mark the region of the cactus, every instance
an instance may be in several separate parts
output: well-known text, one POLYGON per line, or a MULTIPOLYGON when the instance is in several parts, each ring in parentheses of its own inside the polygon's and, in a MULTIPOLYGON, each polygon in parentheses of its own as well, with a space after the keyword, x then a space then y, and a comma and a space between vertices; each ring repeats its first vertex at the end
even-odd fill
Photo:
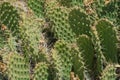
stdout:
POLYGON ((60 4, 64 6, 69 7, 71 6, 72 0, 58 0, 56 1, 60 2, 60 4))
POLYGON ((95 60, 94 59, 95 63, 96 66, 95 73, 97 76, 100 75, 104 67, 103 65, 106 64, 106 60, 104 56, 102 51, 101 50, 100 42, 97 31, 96 30, 95 26, 92 26, 91 29, 91 37, 92 35, 91 40, 92 42, 94 47, 94 51, 95 55, 94 53, 95 57, 94 56, 95 60))
POLYGON ((83 0, 72 0, 72 5, 74 6, 78 6, 83 7, 83 0))
POLYGON ((81 53, 81 57, 83 57, 85 64, 85 65, 88 70, 92 70, 93 66, 92 66, 94 55, 94 48, 92 43, 89 37, 85 35, 81 35, 77 40, 77 45, 78 43, 79 50, 81 53))
POLYGON ((83 2, 85 1, 81 0, 57 0, 61 6, 68 7, 69 8, 74 6, 78 6, 83 7, 83 2))
POLYGON ((117 49, 116 45, 117 41, 116 34, 114 29, 114 25, 107 20, 103 19, 102 19, 98 21, 95 26, 100 40, 101 45, 100 45, 102 48, 103 54, 108 62, 112 62, 117 63, 117 55, 116 57, 117 53, 117 49))
MULTIPOLYGON (((95 52, 94 51, 94 47, 92 43, 92 42, 89 37, 85 35, 81 35, 77 40, 77 45, 78 43, 79 50, 81 53, 81 57, 83 58, 84 66, 85 67, 84 70, 87 70, 88 73, 92 75, 93 75, 94 72, 92 70, 96 67, 93 66, 94 60, 94 56, 95 52)), ((79 75, 79 74, 78 73, 78 75, 79 75)))
POLYGON ((28 0, 27 2, 29 7, 34 11, 35 15, 36 15, 40 18, 44 18, 44 14, 46 14, 44 12, 45 8, 44 10, 45 0, 36 0, 38 1, 34 0, 28 0))
POLYGON ((0 48, 3 48, 7 42, 9 37, 11 36, 9 34, 13 33, 11 34, 15 36, 15 35, 18 36, 16 35, 19 31, 19 15, 17 11, 10 3, 6 2, 2 2, 0 6, 0 14, 1 12, 0 17, 0 29, 1 27, 0 34, 0 48))
POLYGON ((33 80, 48 80, 48 65, 45 63, 42 62, 35 65, 37 66, 35 67, 34 72, 33 80))
POLYGON ((84 70, 85 66, 84 68, 83 56, 82 58, 81 54, 78 49, 73 48, 72 51, 74 53, 72 61, 73 65, 73 70, 76 75, 78 75, 79 79, 82 80, 84 79, 84 70))
POLYGON ((74 42, 75 41, 74 37, 74 33, 72 31, 68 22, 68 16, 69 10, 68 9, 63 7, 64 8, 60 7, 55 7, 57 8, 52 9, 52 12, 51 10, 48 16, 51 16, 49 17, 51 22, 53 23, 52 30, 57 38, 57 39, 61 40, 65 40, 67 42, 74 42))
POLYGON ((8 76, 10 80, 30 80, 30 76, 29 72, 30 68, 29 66, 29 62, 26 62, 24 57, 19 54, 15 53, 10 53, 10 56, 8 66, 9 67, 8 70, 8 76))
POLYGON ((117 2, 118 6, 117 11, 117 24, 120 25, 120 5, 119 7, 120 3, 118 0, 118 4, 117 2))
POLYGON ((94 1, 92 5, 91 6, 96 12, 99 18, 106 18, 112 21, 112 22, 116 22, 117 15, 117 11, 118 5, 117 3, 120 1, 114 0, 110 0, 106 1, 108 0, 104 0, 102 1, 94 1))
POLYGON ((54 7, 58 6, 57 7, 59 6, 57 1, 55 0, 49 1, 51 0, 45 0, 45 17, 47 18, 51 16, 49 16, 50 12, 51 11, 55 8, 54 7))
POLYGON ((7 28, 11 31, 13 35, 14 35, 19 32, 19 19, 20 19, 19 15, 17 11, 10 3, 6 2, 5 2, 1 4, 0 7, 0 14, 1 12, 0 16, 0 20, 1 24, 5 25, 6 27, 7 28))
POLYGON ((115 66, 119 59, 117 61, 117 55, 119 56, 119 46, 117 47, 116 43, 118 43, 117 38, 120 34, 115 32, 116 26, 119 27, 119 0, 35 0, 26 0, 28 1, 22 0, 1 0, 0 3, 0 57, 1 62, 6 64, 7 68, 4 73, 0 73, 0 79, 4 79, 8 78, 10 80, 69 80, 73 79, 88 80, 113 80, 117 79, 119 75, 115 76, 119 72, 116 69, 115 66), (57 39, 56 43, 53 39, 57 39), (52 33, 52 37, 50 33, 49 35, 48 32, 52 33), (115 70, 118 72, 115 75, 115 70), (75 77, 73 73, 75 73, 75 77), (46 34, 47 31, 47 36, 46 34))
POLYGON ((1 28, 0 33, 0 48, 3 48, 7 42, 7 41, 9 37, 9 30, 7 30, 5 25, 3 24, 1 24, 0 27, 1 28))
POLYGON ((117 32, 117 40, 118 40, 117 44, 117 48, 118 52, 117 53, 118 63, 120 63, 120 27, 117 27, 116 34, 117 32))
POLYGON ((91 22, 88 15, 83 11, 81 10, 83 9, 77 8, 73 8, 69 14, 69 22, 70 26, 75 34, 76 34, 76 37, 79 35, 85 34, 89 36, 90 36, 90 28, 91 22))
POLYGON ((116 80, 117 76, 115 72, 116 70, 115 65, 114 64, 111 64, 107 65, 105 69, 103 71, 101 75, 102 75, 101 78, 101 80, 116 80))
POLYGON ((72 66, 72 61, 71 63, 72 58, 72 54, 70 49, 67 44, 63 41, 59 41, 55 44, 54 48, 56 48, 51 52, 53 52, 53 56, 52 54, 54 62, 53 63, 55 72, 54 76, 55 74, 55 76, 54 80, 70 80, 70 73, 72 66))
POLYGON ((108 4, 106 0, 105 2, 105 5, 102 9, 101 16, 105 17, 114 22, 116 22, 117 14, 117 10, 118 4, 117 6, 117 1, 111 1, 113 0, 109 1, 108 0, 108 4))
POLYGON ((33 17, 29 17, 33 14, 29 15, 25 13, 24 12, 21 16, 23 20, 21 25, 20 26, 20 36, 17 38, 19 38, 18 41, 21 41, 19 43, 21 47, 21 51, 23 51, 19 53, 23 53, 26 57, 31 57, 29 56, 35 57, 33 56, 39 55, 40 49, 39 50, 40 44, 41 35, 39 34, 41 34, 41 30, 40 25, 41 27, 41 21, 40 23, 38 19, 38 22, 33 15, 33 17))

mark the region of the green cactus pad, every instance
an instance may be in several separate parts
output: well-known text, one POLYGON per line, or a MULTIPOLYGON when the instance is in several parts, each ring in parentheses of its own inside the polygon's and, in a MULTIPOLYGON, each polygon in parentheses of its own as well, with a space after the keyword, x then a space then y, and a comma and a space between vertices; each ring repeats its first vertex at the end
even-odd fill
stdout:
POLYGON ((48 80, 48 65, 46 63, 42 62, 37 64, 36 65, 36 66, 34 70, 34 75, 33 80, 48 80))
POLYGON ((69 10, 67 8, 61 7, 55 7, 57 8, 53 8, 50 12, 49 10, 49 15, 48 15, 50 19, 51 23, 52 21, 53 27, 52 25, 52 30, 54 33, 57 39, 61 40, 65 40, 67 42, 74 42, 75 41, 74 38, 74 33, 73 33, 71 28, 70 27, 69 23, 68 22, 68 18, 69 10))
POLYGON ((79 50, 81 53, 81 57, 83 57, 84 66, 85 66, 89 73, 90 72, 92 71, 94 67, 93 68, 93 63, 94 59, 93 61, 94 57, 94 48, 92 42, 89 37, 85 35, 81 35, 77 40, 77 45, 78 43, 79 50))
POLYGON ((115 31, 113 28, 114 28, 114 24, 113 26, 112 23, 111 24, 108 20, 102 19, 98 21, 95 26, 96 28, 96 32, 97 30, 98 35, 101 45, 100 45, 102 48, 103 54, 108 62, 115 62, 116 64, 117 60, 117 49, 116 45, 117 39, 115 31))
POLYGON ((71 5, 72 0, 58 0, 56 1, 60 2, 61 5, 65 6, 70 7, 71 5))
MULTIPOLYGON (((5 30, 0 30, 0 48, 3 48, 7 42, 9 37, 9 33, 10 34, 9 30, 5 30)), ((0 28, 2 29, 2 25, 4 24, 0 25, 0 28)))
POLYGON ((116 80, 117 76, 115 72, 116 70, 115 65, 111 64, 107 65, 105 69, 103 71, 101 75, 102 75, 101 78, 101 80, 116 80))
POLYGON ((6 2, 5 2, 1 4, 0 7, 0 14, 1 12, 0 16, 0 20, 1 24, 3 24, 15 35, 18 31, 19 33, 19 19, 20 19, 19 15, 17 11, 10 3, 6 2))
POLYGON ((44 18, 44 13, 45 15, 44 11, 45 9, 44 8, 45 0, 28 0, 28 6, 34 11, 35 15, 36 15, 40 18, 44 18))
POLYGON ((80 80, 83 80, 84 78, 84 66, 83 57, 81 57, 81 53, 79 52, 80 51, 73 48, 72 51, 72 53, 74 53, 72 61, 73 65, 73 70, 76 75, 78 75, 80 80))
POLYGON ((100 0, 102 1, 99 0, 97 1, 96 1, 90 6, 94 9, 95 9, 96 12, 99 18, 106 18, 114 22, 116 22, 116 18, 118 17, 117 14, 117 10, 119 5, 118 4, 119 1, 115 0, 108 0, 110 1, 104 0, 100 0))
POLYGON ((72 61, 71 63, 72 58, 72 54, 70 49, 65 42, 61 41, 59 41, 55 44, 54 48, 53 52, 52 50, 53 56, 52 54, 54 62, 53 63, 55 72, 54 76, 55 74, 54 80, 70 80, 70 73, 72 66, 72 61))
POLYGON ((33 16, 29 14, 29 15, 25 13, 23 13, 22 16, 23 21, 21 25, 20 26, 20 33, 19 40, 22 42, 20 43, 23 54, 27 57, 33 56, 32 57, 39 55, 40 47, 39 49, 40 45, 41 33, 41 27, 40 29, 41 24, 42 23, 38 21, 40 20, 35 20, 37 19, 33 16))
POLYGON ((69 22, 70 26, 75 34, 76 34, 76 36, 83 34, 88 34, 86 35, 90 36, 90 25, 91 23, 89 18, 88 15, 79 8, 77 9, 78 8, 74 8, 74 10, 73 8, 69 14, 69 22))
POLYGON ((29 62, 26 62, 24 57, 19 54, 15 53, 13 54, 12 52, 10 55, 9 63, 8 68, 9 66, 8 71, 8 76, 10 80, 30 80, 30 76, 29 72, 30 68, 29 66, 29 62))

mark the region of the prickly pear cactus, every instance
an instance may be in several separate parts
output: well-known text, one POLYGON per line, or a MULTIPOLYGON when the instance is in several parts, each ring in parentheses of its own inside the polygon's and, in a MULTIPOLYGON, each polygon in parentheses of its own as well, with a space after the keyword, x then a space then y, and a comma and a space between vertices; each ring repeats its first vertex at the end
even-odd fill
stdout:
POLYGON ((85 66, 84 68, 83 56, 82 58, 81 54, 78 49, 74 49, 73 47, 72 52, 74 53, 72 61, 73 65, 73 71, 77 76, 78 74, 79 79, 82 80, 84 79, 84 72, 85 66))
POLYGON ((72 0, 56 0, 63 6, 70 7, 72 2, 72 0))
POLYGON ((100 42, 97 31, 96 30, 95 26, 91 26, 91 37, 92 35, 91 40, 92 42, 94 47, 94 51, 95 55, 94 53, 95 57, 94 56, 95 60, 94 59, 95 63, 96 67, 97 66, 95 70, 95 74, 98 75, 100 75, 101 71, 102 73, 103 68, 103 64, 106 63, 105 58, 102 51, 101 52, 101 48, 100 44, 101 46, 100 42))
POLYGON ((48 65, 46 63, 42 62, 37 64, 36 65, 36 66, 34 70, 34 73, 33 80, 48 80, 48 65))
POLYGON ((102 75, 101 78, 101 80, 116 80, 117 77, 115 72, 116 70, 115 65, 114 64, 111 64, 107 65, 105 69, 103 71, 101 75, 102 75))
POLYGON ((10 32, 10 31, 5 28, 7 28, 4 24, 0 24, 0 29, 1 27, 0 34, 0 48, 3 48, 7 42, 10 35, 9 36, 10 32))
POLYGON ((70 26, 75 34, 76 34, 76 37, 79 35, 85 34, 89 36, 90 36, 90 27, 91 23, 89 17, 82 9, 78 8, 74 8, 70 11, 69 16, 69 22, 70 26))
MULTIPOLYGON (((94 62, 94 47, 93 47, 92 41, 90 39, 87 35, 82 35, 78 37, 78 39, 77 39, 77 44, 79 48, 79 50, 81 54, 80 55, 81 55, 81 57, 82 57, 84 64, 84 67, 86 67, 84 69, 87 70, 89 74, 94 75, 92 73, 95 73, 92 71, 95 67, 93 66, 93 62, 94 62), (92 73, 91 72, 92 72, 92 73)), ((79 75, 79 74, 78 75, 79 75)))
POLYGON ((23 53, 26 57, 30 57, 32 54, 32 58, 33 57, 37 55, 39 55, 40 49, 39 50, 40 44, 41 34, 41 30, 40 25, 41 27, 41 21, 40 23, 38 19, 37 21, 33 15, 33 17, 29 17, 32 16, 32 12, 31 15, 29 15, 25 13, 22 14, 22 19, 23 19, 20 26, 20 35, 18 40, 19 42, 18 43, 20 44, 21 48, 21 52, 19 53, 23 53))
POLYGON ((72 0, 72 4, 71 2, 72 6, 78 6, 83 7, 83 0, 72 0))
MULTIPOLYGON (((114 80, 120 76, 118 75, 116 76, 115 72, 115 68, 114 64, 117 63, 117 55, 119 55, 119 50, 116 45, 117 41, 116 35, 115 26, 119 26, 119 0, 0 0, 0 63, 6 63, 6 67, 5 72, 0 73, 0 79, 4 79, 9 78, 6 80, 72 80, 72 79, 76 80, 76 78, 82 80, 114 80), (72 72, 72 78, 70 77, 72 72), (77 76, 75 77, 73 73, 77 76)), ((0 65, 0 69, 3 69, 4 66, 0 65)))
POLYGON ((69 9, 62 7, 55 7, 57 8, 53 8, 52 11, 50 11, 49 15, 48 15, 50 19, 51 23, 52 21, 53 27, 52 25, 52 30, 57 38, 57 39, 61 40, 65 40, 67 42, 74 42, 75 41, 74 38, 74 33, 72 31, 68 22, 68 19, 69 9))
POLYGON ((8 66, 9 67, 8 70, 8 79, 11 80, 30 80, 30 76, 29 72, 30 68, 29 66, 29 62, 26 62, 24 57, 21 55, 17 53, 10 53, 10 56, 8 66))
POLYGON ((72 58, 72 54, 70 49, 67 44, 63 41, 64 42, 61 41, 59 41, 55 44, 54 49, 56 49, 52 51, 53 53, 53 58, 54 62, 53 63, 55 72, 54 76, 55 76, 54 80, 70 80, 70 73, 72 66, 72 61, 71 63, 72 58))
POLYGON ((106 18, 114 22, 116 22, 117 15, 117 11, 118 5, 117 3, 120 1, 114 0, 105 0, 101 1, 97 1, 93 2, 94 3, 90 6, 94 9, 95 9, 96 12, 99 18, 106 18))
POLYGON ((116 34, 114 29, 114 25, 112 23, 105 19, 102 19, 97 22, 96 23, 95 28, 96 26, 96 30, 97 30, 101 45, 103 53, 103 54, 108 62, 112 62, 116 63, 117 61, 117 46, 116 48, 117 39, 116 34))
POLYGON ((8 38, 11 36, 8 34, 11 34, 15 36, 19 31, 19 18, 20 20, 19 15, 17 11, 10 3, 6 2, 1 2, 0 7, 0 14, 1 12, 0 17, 0 48, 3 48, 8 41, 8 38))
POLYGON ((0 14, 1 12, 0 17, 0 24, 2 24, 6 26, 6 28, 8 28, 12 33, 12 34, 16 35, 15 34, 19 32, 19 19, 20 19, 19 15, 17 11, 10 3, 6 2, 5 2, 1 4, 0 7, 0 14))
POLYGON ((44 14, 45 7, 44 9, 45 1, 46 0, 36 0, 38 1, 34 0, 28 0, 27 2, 29 7, 34 11, 35 15, 36 15, 40 18, 44 18, 44 17, 45 12, 44 14))

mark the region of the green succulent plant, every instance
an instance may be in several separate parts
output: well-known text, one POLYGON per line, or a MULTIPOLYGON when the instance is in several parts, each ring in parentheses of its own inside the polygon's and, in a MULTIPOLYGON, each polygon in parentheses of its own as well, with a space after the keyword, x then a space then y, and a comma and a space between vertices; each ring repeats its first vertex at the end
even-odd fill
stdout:
POLYGON ((70 78, 70 73, 72 66, 72 61, 71 63, 72 59, 72 54, 70 49, 68 45, 63 41, 59 41, 55 44, 54 49, 56 49, 52 51, 53 55, 53 58, 54 62, 53 63, 55 72, 54 77, 55 75, 54 80, 69 80, 70 78))
MULTIPOLYGON (((114 80, 119 76, 115 74, 116 69, 116 65, 119 61, 119 46, 116 45, 117 44, 119 45, 119 28, 117 32, 116 28, 120 26, 119 19, 119 0, 26 0, 1 0, 0 3, 0 62, 1 62, 7 65, 7 69, 4 73, 0 73, 0 80, 8 78, 8 80, 71 80, 72 75, 69 73, 74 72, 79 78, 81 80, 114 80), (48 32, 48 35, 44 32, 48 32), (52 37, 50 36, 52 33, 52 37)), ((4 68, 1 64, 0 66, 0 70, 4 68)))
POLYGON ((45 63, 42 62, 35 65, 37 66, 34 68, 34 73, 33 80, 48 80, 48 65, 45 63))
POLYGON ((105 69, 104 69, 102 73, 101 80, 116 80, 117 76, 115 72, 116 70, 115 65, 111 64, 107 65, 105 69))
POLYGON ((50 11, 49 15, 48 15, 50 19, 51 23, 52 21, 53 27, 52 25, 52 30, 54 33, 56 38, 60 40, 65 40, 67 42, 74 42, 75 41, 74 37, 74 33, 72 31, 68 22, 69 9, 62 7, 56 7, 51 11, 50 11))
POLYGON ((82 9, 78 8, 74 8, 70 11, 69 16, 69 23, 71 28, 76 35, 76 37, 79 35, 85 34, 89 36, 90 36, 90 30, 91 22, 89 17, 82 9))
POLYGON ((0 17, 0 24, 2 24, 6 26, 7 29, 8 27, 8 31, 9 29, 12 33, 14 35, 19 32, 19 23, 20 17, 16 9, 8 2, 5 2, 1 4, 0 7, 0 14, 1 12, 0 17))
POLYGON ((9 67, 8 70, 8 79, 13 80, 30 80, 30 76, 29 71, 30 67, 29 66, 29 62, 26 61, 24 57, 17 53, 10 53, 10 56, 8 66, 9 67))
POLYGON ((112 23, 105 19, 102 19, 98 21, 95 26, 100 40, 100 45, 102 49, 103 53, 103 54, 108 62, 118 63, 117 62, 117 54, 116 56, 117 52, 117 48, 116 45, 117 41, 116 34, 114 29, 114 25, 112 23))
POLYGON ((28 0, 27 2, 29 7, 34 11, 35 15, 36 15, 40 18, 44 18, 44 13, 45 15, 44 11, 45 11, 44 5, 45 7, 45 0, 36 0, 38 1, 34 0, 28 0))

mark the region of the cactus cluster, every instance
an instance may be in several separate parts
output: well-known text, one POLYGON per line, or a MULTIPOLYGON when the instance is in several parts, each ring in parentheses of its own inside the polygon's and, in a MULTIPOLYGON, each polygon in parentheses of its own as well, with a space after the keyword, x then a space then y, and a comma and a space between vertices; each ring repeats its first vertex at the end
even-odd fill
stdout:
POLYGON ((77 80, 114 80, 119 79, 120 75, 119 69, 120 67, 120 50, 119 42, 120 42, 119 38, 120 34, 119 13, 120 13, 119 6, 119 0, 22 0, 24 1, 16 0, 1 0, 0 3, 0 80, 77 80))

